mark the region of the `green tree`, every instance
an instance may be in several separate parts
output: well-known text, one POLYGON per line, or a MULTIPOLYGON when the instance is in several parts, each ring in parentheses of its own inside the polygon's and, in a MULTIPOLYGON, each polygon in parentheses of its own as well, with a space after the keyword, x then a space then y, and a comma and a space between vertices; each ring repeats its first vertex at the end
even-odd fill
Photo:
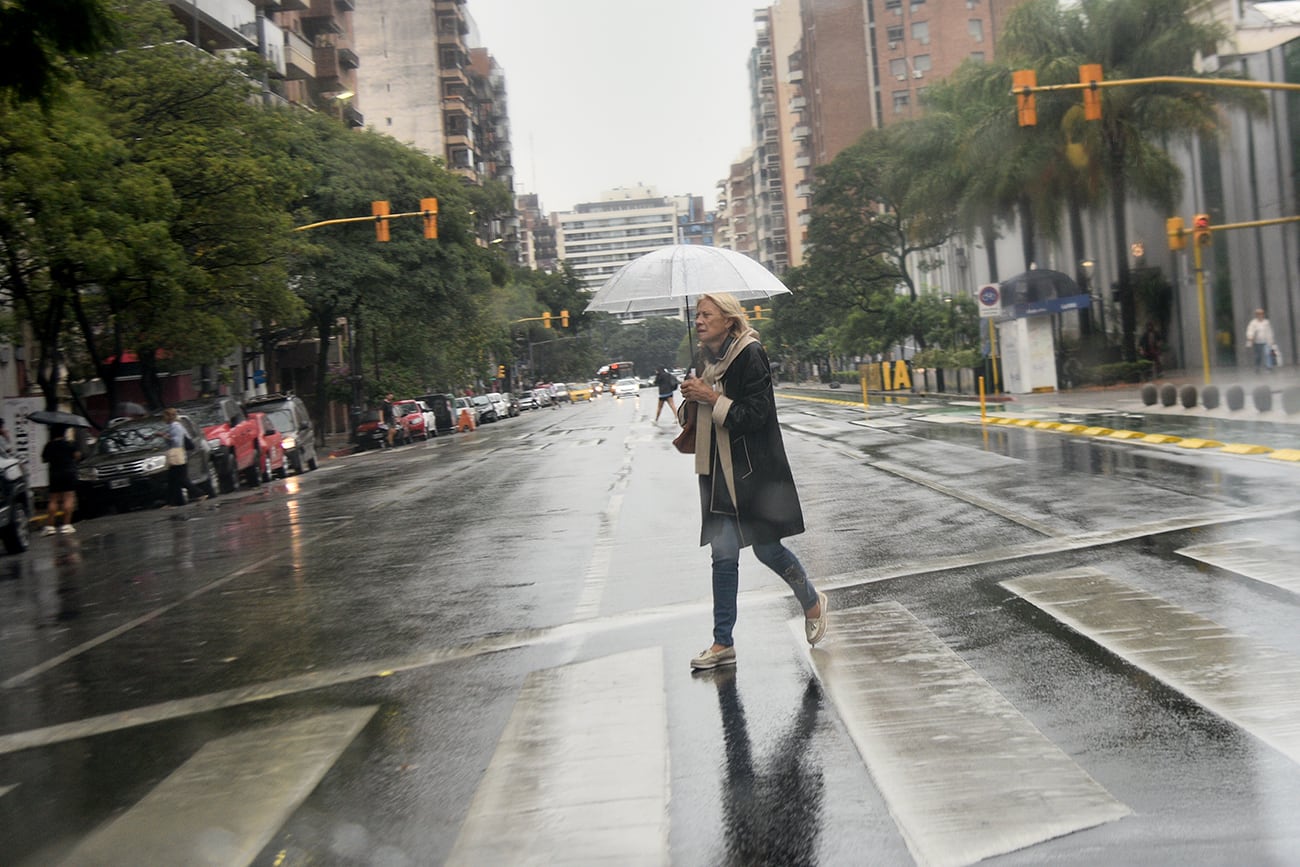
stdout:
POLYGON ((0 92, 9 91, 23 101, 35 99, 49 103, 57 81, 69 79, 68 55, 85 55, 93 53, 109 44, 115 31, 109 0, 4 0, 0 5, 0 92))

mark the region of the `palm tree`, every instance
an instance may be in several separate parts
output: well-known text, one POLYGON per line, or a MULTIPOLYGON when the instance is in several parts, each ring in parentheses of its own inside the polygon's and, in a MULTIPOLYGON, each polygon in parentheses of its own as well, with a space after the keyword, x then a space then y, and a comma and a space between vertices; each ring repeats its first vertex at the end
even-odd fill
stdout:
MULTIPOLYGON (((1003 58, 1014 65, 1038 70, 1040 84, 1077 82, 1079 64, 1101 63, 1107 80, 1171 76, 1196 77, 1193 62, 1196 52, 1219 42, 1227 32, 1201 14, 1201 0, 1083 0, 1077 6, 1063 7, 1053 0, 1029 0, 1011 12, 1000 46, 1003 58)), ((1164 146, 1171 141, 1213 131, 1217 128, 1216 100, 1232 100, 1236 91, 1165 84, 1108 88, 1102 91, 1102 121, 1090 124, 1079 143, 1098 168, 1111 204, 1121 312, 1122 350, 1125 360, 1136 359, 1136 310, 1127 252, 1127 205, 1131 195, 1170 211, 1174 205, 1180 173, 1164 146)), ((1056 100, 1040 98, 1040 104, 1049 105, 1056 100)), ((1251 105, 1249 96, 1234 98, 1251 105)))

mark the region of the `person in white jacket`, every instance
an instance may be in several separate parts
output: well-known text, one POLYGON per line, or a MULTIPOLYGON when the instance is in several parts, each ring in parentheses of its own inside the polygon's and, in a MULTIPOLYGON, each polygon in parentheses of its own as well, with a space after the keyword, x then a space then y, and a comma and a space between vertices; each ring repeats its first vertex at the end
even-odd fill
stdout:
POLYGON ((1272 356, 1272 349, 1274 342, 1273 330, 1263 308, 1257 308, 1253 319, 1249 322, 1246 332, 1246 343, 1253 353, 1255 371, 1271 369, 1273 365, 1272 356))

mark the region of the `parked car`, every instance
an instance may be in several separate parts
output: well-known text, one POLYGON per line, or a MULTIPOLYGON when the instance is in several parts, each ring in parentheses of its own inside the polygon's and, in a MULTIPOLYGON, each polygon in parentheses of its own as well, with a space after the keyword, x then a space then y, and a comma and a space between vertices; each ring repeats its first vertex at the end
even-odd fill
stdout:
POLYGON ((436 415, 430 407, 422 400, 417 401, 420 407, 421 413, 425 421, 426 430, 428 437, 436 437, 438 433, 437 419, 436 415))
POLYGON ((403 443, 409 443, 415 439, 428 440, 429 434, 422 408, 419 401, 412 399, 394 401, 393 412, 399 428, 399 435, 403 443))
POLYGON ((538 409, 540 405, 538 400, 534 393, 530 391, 526 391, 518 396, 517 401, 520 411, 528 411, 538 409))
POLYGON ((434 393, 425 395, 419 398, 432 411, 436 423, 434 427, 436 434, 455 431, 457 426, 457 417, 458 413, 455 408, 456 397, 449 394, 434 393))
POLYGON ((462 411, 468 411, 472 421, 475 426, 481 423, 480 408, 470 397, 459 397, 454 399, 453 411, 457 427, 459 427, 460 422, 460 418, 462 411))
POLYGON ((567 388, 567 392, 570 402, 589 401, 593 399, 593 391, 590 384, 578 383, 570 383, 567 388))
POLYGON ((25 463, 0 439, 0 541, 8 554, 16 554, 27 550, 30 544, 30 521, 33 510, 31 491, 25 463))
POLYGON ((487 395, 476 395, 469 399, 477 409, 479 414, 479 422, 484 423, 496 422, 499 418, 496 405, 494 405, 487 395))
MULTIPOLYGON (((117 511, 166 503, 168 468, 166 462, 168 424, 159 413, 111 425, 103 430, 96 441, 93 453, 83 458, 78 467, 78 510, 84 518, 112 509, 117 511)), ((195 447, 188 454, 186 470, 189 481, 210 496, 215 495, 219 484, 212 458, 212 447, 203 434, 203 430, 190 416, 182 415, 179 420, 195 447)))
POLYGON ((388 447, 388 425, 383 419, 383 414, 380 409, 362 411, 353 433, 354 440, 357 450, 363 450, 388 447))
POLYGON ((492 404, 496 415, 496 420, 503 420, 511 416, 509 401, 500 393, 493 392, 485 395, 492 404))
POLYGON ((284 478, 287 474, 287 462, 283 446, 283 436, 264 412, 251 412, 247 415, 258 425, 262 432, 259 445, 261 482, 269 482, 276 478, 284 478))
POLYGON ((271 394, 248 399, 244 404, 245 411, 264 413, 270 423, 282 435, 281 445, 288 468, 301 475, 305 470, 316 470, 318 463, 314 427, 306 405, 301 398, 291 394, 271 394))
POLYGON ((564 403, 571 402, 571 398, 567 384, 561 383, 554 383, 555 390, 554 399, 557 403, 564 403))
POLYGON ((244 410, 232 396, 220 396, 178 403, 175 407, 181 414, 189 417, 202 428, 203 436, 209 444, 221 491, 226 493, 237 489, 241 476, 250 487, 260 486, 262 461, 260 451, 261 427, 248 418, 244 410))
POLYGON ((640 386, 637 380, 633 378, 623 378, 616 381, 613 386, 612 391, 615 397, 630 396, 637 396, 639 393, 640 386))

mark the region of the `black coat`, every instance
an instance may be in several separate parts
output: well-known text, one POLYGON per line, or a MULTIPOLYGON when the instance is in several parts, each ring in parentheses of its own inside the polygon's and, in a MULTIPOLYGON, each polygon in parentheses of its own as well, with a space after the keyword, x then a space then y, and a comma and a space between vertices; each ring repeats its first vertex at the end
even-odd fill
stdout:
MULTIPOLYGON (((799 499, 785 451, 776 412, 769 360, 760 344, 753 343, 742 350, 722 377, 723 393, 733 401, 724 422, 724 432, 729 436, 737 504, 733 507, 719 461, 716 439, 712 441, 709 474, 700 476, 702 518, 701 545, 708 544, 718 531, 724 515, 737 515, 742 547, 770 542, 801 533, 805 530, 799 499)), ((700 423, 708 423, 707 405, 700 405, 700 423)))

